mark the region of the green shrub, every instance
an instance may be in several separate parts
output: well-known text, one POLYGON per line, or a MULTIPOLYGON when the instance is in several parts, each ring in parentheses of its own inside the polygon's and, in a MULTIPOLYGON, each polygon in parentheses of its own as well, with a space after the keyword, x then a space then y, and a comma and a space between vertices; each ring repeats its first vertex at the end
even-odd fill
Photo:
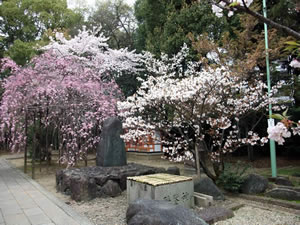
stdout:
POLYGON ((236 193, 239 192, 241 186, 244 181, 245 177, 245 173, 249 168, 251 166, 243 164, 239 162, 235 164, 226 163, 224 169, 223 173, 220 175, 216 183, 221 186, 226 190, 230 192, 236 193))

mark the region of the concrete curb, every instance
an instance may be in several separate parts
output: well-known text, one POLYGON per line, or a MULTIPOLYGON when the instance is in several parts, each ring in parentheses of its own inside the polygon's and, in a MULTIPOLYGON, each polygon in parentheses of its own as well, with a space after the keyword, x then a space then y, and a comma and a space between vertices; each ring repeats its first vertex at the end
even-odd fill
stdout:
POLYGON ((43 187, 35 181, 30 178, 27 174, 25 174, 21 171, 15 168, 15 166, 10 162, 5 159, 3 160, 14 170, 18 173, 25 179, 29 182, 44 195, 51 201, 60 208, 67 214, 75 220, 81 225, 94 225, 94 223, 90 222, 87 218, 83 216, 78 214, 75 210, 68 205, 67 205, 62 201, 57 198, 43 187))

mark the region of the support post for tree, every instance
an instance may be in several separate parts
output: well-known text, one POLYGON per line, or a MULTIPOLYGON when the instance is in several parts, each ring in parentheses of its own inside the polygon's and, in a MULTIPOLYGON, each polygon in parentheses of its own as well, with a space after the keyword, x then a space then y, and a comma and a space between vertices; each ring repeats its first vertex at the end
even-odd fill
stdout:
POLYGON ((34 129, 33 136, 32 141, 33 139, 32 148, 32 179, 35 179, 35 163, 36 147, 36 111, 34 111, 34 124, 33 122, 34 129))
MULTIPOLYGON (((264 24, 265 40, 266 60, 267 77, 268 95, 270 99, 271 84, 270 75, 269 61, 268 42, 268 30, 267 25, 265 22, 264 24)), ((277 176, 276 161, 276 153, 275 144, 274 140, 270 139, 269 138, 270 143, 270 147, 271 163, 272 177, 276 177, 277 176)), ((269 120, 268 126, 273 126, 274 124, 274 122, 272 118, 272 106, 270 102, 269 105, 269 120)), ((265 18, 267 18, 267 13, 266 0, 263 0, 263 13, 265 18)))
POLYGON ((39 169, 41 173, 42 169, 42 148, 41 144, 42 138, 40 133, 41 131, 41 126, 42 114, 43 113, 39 112, 39 117, 38 128, 38 132, 40 136, 39 137, 38 142, 39 140, 38 146, 37 144, 39 151, 38 149, 39 157, 39 169))
POLYGON ((200 162, 199 151, 197 142, 195 142, 195 151, 196 161, 196 165, 197 177, 201 178, 200 177, 200 174, 201 176, 200 171, 200 162))
POLYGON ((24 173, 27 173, 27 149, 28 135, 28 131, 27 133, 28 127, 28 118, 27 109, 25 109, 25 135, 26 139, 25 143, 24 156, 24 173))
POLYGON ((49 113, 49 109, 47 105, 46 116, 46 158, 45 158, 47 161, 47 172, 48 172, 51 161, 51 157, 49 152, 49 148, 48 144, 49 146, 48 137, 48 130, 49 124, 47 123, 49 123, 48 119, 49 113))

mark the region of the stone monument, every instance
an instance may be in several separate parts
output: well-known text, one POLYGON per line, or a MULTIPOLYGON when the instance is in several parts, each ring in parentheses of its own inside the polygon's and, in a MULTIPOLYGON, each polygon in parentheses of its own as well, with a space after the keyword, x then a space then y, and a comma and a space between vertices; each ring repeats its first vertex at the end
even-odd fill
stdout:
POLYGON ((116 117, 113 117, 106 119, 103 124, 103 127, 100 141, 97 147, 96 165, 99 166, 106 167, 119 166, 123 166, 127 164, 127 161, 124 141, 120 137, 120 136, 122 132, 122 122, 116 117))

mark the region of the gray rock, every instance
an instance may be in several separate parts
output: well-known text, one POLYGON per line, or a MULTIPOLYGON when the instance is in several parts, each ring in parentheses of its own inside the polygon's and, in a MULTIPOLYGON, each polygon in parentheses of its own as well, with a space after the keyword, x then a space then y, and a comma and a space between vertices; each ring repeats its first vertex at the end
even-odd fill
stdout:
POLYGON ((180 169, 176 166, 172 167, 169 167, 166 172, 166 173, 174 175, 180 175, 180 169))
POLYGON ((296 173, 298 172, 294 173, 293 172, 292 176, 299 177, 300 177, 300 173, 296 173))
POLYGON ((116 117, 112 117, 105 120, 103 124, 103 128, 101 134, 101 138, 97 148, 96 165, 99 166, 109 167, 112 166, 123 166, 127 164, 127 161, 124 141, 120 137, 121 132, 122 134, 122 124, 120 120, 116 117))
POLYGON ((241 192, 247 194, 252 194, 263 193, 268 187, 268 180, 265 178, 259 175, 255 174, 252 174, 248 175, 241 186, 241 192))
POLYGON ((113 197, 119 194, 126 189, 126 183, 127 177, 132 176, 136 176, 152 174, 159 173, 164 173, 166 169, 160 168, 156 168, 148 166, 131 163, 127 164, 128 165, 117 167, 90 167, 67 169, 57 171, 56 176, 56 185, 57 191, 67 194, 71 195, 71 198, 77 201, 83 201, 92 199, 97 197, 101 197, 107 195, 113 197))
POLYGON ((102 190, 104 194, 112 197, 118 196, 122 191, 118 183, 111 180, 109 180, 103 185, 102 190))
POLYGON ((88 191, 88 181, 86 177, 79 176, 75 176, 70 178, 70 186, 71 198, 76 201, 86 200, 90 199, 88 191))
POLYGON ((212 196, 214 200, 225 200, 224 194, 221 191, 214 183, 210 178, 206 177, 207 178, 203 178, 194 181, 194 191, 197 192, 212 196))
POLYGON ((199 216, 205 221, 210 224, 212 224, 222 220, 225 220, 234 216, 234 214, 232 210, 221 207, 210 207, 199 211, 199 216))
POLYGON ((267 192, 265 195, 270 197, 275 198, 287 200, 300 200, 300 192, 299 192, 295 190, 284 188, 276 188, 267 192))
POLYGON ((277 177, 275 180, 275 184, 279 185, 288 186, 294 186, 292 182, 287 178, 283 177, 277 177))
POLYGON ((198 214, 193 211, 186 208, 182 206, 176 205, 171 204, 170 202, 158 200, 153 200, 139 199, 132 203, 129 204, 126 215, 127 224, 130 225, 190 225, 207 225, 207 223, 200 218, 198 214))

